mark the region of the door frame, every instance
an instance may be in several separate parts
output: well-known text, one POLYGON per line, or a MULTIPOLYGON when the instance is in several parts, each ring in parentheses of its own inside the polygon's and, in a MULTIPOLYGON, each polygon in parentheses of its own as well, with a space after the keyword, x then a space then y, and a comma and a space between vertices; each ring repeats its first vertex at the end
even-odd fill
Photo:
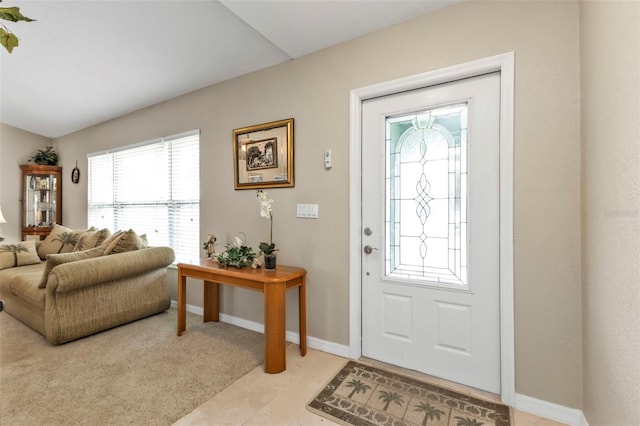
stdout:
POLYGON ((513 221, 514 85, 514 51, 494 56, 424 73, 352 90, 350 94, 350 192, 349 273, 350 321, 349 358, 360 359, 362 351, 362 287, 361 264, 362 259, 361 238, 362 223, 361 218, 361 202, 362 198, 361 179, 361 142, 362 104, 365 100, 468 78, 496 71, 500 72, 500 145, 499 149, 500 161, 500 208, 499 237, 500 249, 499 261, 500 291, 500 310, 501 398, 503 403, 513 407, 515 400, 515 372, 513 242, 513 221))

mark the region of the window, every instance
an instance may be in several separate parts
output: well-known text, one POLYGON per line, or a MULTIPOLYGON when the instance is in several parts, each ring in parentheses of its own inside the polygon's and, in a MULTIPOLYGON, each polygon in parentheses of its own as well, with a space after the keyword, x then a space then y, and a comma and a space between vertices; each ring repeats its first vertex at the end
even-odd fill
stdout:
POLYGON ((415 283, 454 285, 467 285, 467 125, 468 104, 465 103, 441 107, 416 113, 387 118, 386 123, 387 160, 386 165, 386 244, 385 274, 415 283))
POLYGON ((132 229, 139 235, 146 234, 150 246, 168 246, 174 249, 178 261, 199 258, 199 200, 200 196, 199 179, 199 130, 187 133, 163 138, 111 151, 88 155, 88 225, 100 228, 108 228, 113 231, 132 229))

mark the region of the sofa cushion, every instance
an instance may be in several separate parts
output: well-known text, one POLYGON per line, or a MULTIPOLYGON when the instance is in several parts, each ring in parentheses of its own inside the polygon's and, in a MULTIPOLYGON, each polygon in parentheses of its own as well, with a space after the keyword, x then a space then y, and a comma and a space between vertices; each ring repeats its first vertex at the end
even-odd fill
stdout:
POLYGON ((147 247, 146 239, 139 237, 131 228, 127 231, 122 233, 105 247, 104 255, 114 254, 137 250, 142 249, 147 247))
POLYGON ((87 230, 72 230, 61 225, 55 224, 51 232, 39 246, 38 249, 38 253, 41 259, 46 259, 46 254, 53 254, 71 252, 77 244, 79 237, 87 230))
POLYGON ((14 244, 0 245, 0 270, 12 267, 35 264, 41 262, 36 249, 36 244, 34 240, 18 242, 14 244))
POLYGON ((92 228, 81 234, 73 250, 74 252, 81 251, 89 249, 100 246, 111 234, 109 229, 105 228, 98 230, 92 228))
POLYGON ((35 272, 27 272, 14 276, 10 283, 10 289, 13 293, 27 302, 40 307, 44 309, 46 290, 40 289, 38 285, 41 274, 40 270, 35 272))
POLYGON ((88 250, 68 253, 52 254, 48 254, 46 257, 46 264, 39 283, 39 288, 45 288, 50 273, 55 266, 65 263, 86 259, 102 256, 106 247, 100 246, 88 250))

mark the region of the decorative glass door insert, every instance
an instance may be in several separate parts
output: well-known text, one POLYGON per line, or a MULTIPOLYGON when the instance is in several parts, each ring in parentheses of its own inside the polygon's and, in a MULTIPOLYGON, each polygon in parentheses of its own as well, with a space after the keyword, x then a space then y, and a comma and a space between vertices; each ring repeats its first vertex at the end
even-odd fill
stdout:
POLYGON ((393 117, 386 118, 385 217, 385 279, 426 285, 453 287, 468 286, 467 279, 467 125, 468 103, 451 105, 393 117))

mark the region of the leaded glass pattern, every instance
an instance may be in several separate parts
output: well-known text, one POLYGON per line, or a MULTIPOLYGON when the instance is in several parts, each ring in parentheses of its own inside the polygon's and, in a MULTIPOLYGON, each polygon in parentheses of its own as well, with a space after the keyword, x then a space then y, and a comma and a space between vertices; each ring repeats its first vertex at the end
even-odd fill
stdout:
POLYGON ((467 117, 468 105, 464 103, 386 118, 385 225, 385 276, 392 279, 434 285, 467 286, 467 117))

